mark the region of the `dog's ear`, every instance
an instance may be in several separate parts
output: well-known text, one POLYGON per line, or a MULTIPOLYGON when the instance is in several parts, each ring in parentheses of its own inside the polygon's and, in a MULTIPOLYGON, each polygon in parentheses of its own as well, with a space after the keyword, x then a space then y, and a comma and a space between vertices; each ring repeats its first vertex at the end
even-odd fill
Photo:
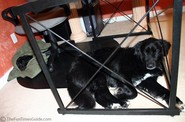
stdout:
POLYGON ((135 52, 134 50, 134 55, 136 55, 141 56, 142 55, 141 52, 141 47, 142 43, 140 42, 139 42, 134 46, 135 52))
POLYGON ((167 56, 168 53, 171 46, 171 45, 168 41, 160 39, 159 42, 159 43, 161 46, 163 50, 162 49, 163 53, 163 56, 167 56))

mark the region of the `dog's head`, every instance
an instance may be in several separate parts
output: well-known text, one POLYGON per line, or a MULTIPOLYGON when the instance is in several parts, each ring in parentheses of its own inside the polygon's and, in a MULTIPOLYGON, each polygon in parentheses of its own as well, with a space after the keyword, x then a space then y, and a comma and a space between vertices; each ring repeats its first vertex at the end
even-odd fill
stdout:
POLYGON ((160 68, 161 70, 161 62, 163 58, 163 57, 167 55, 170 47, 171 46, 169 42, 166 41, 161 39, 150 38, 145 40, 144 40, 138 43, 134 46, 135 51, 135 55, 137 55, 145 65, 147 70, 152 70, 156 68, 160 68))

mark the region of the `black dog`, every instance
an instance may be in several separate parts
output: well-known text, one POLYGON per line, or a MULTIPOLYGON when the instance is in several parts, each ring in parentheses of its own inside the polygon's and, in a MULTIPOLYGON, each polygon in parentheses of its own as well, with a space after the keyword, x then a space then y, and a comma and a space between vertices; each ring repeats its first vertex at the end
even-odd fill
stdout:
MULTIPOLYGON (((150 94, 155 97, 159 97, 169 103, 169 96, 170 92, 158 83, 157 80, 158 76, 163 76, 163 69, 162 60, 164 56, 166 56, 170 47, 170 43, 164 40, 159 40, 154 38, 150 38, 136 44, 134 47, 128 48, 119 48, 110 60, 106 64, 106 66, 120 76, 119 77, 113 73, 109 73, 106 69, 102 69, 91 81, 88 85, 87 84, 88 81, 97 70, 99 67, 95 64, 90 61, 84 56, 80 56, 74 61, 72 65, 69 73, 67 77, 68 88, 69 96, 73 99, 81 89, 87 85, 88 86, 73 100, 78 106, 79 109, 87 109, 95 107, 95 101, 101 105, 105 108, 112 108, 113 103, 119 103, 123 107, 127 107, 127 101, 130 99, 134 99, 137 95, 137 90, 134 88, 136 87, 139 89, 147 91, 150 94), (128 82, 121 81, 120 77, 123 78, 128 82), (114 89, 114 92, 110 91, 110 87, 114 89)), ((116 48, 107 47, 94 51, 88 54, 90 55, 100 62, 103 63, 116 48)), ((183 109, 182 105, 182 101, 177 97, 175 102, 183 109)))

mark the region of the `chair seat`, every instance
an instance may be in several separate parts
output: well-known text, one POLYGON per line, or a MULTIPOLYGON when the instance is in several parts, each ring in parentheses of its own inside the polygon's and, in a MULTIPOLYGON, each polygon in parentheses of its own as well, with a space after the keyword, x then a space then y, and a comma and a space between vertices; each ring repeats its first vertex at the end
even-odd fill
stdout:
MULTIPOLYGON (((59 17, 50 19, 46 20, 40 21, 38 22, 48 28, 51 28, 56 26, 64 22, 67 18, 68 17, 59 17)), ((35 22, 31 23, 30 24, 30 25, 32 28, 33 33, 36 33, 41 32, 46 30, 46 29, 37 23, 35 22)), ((25 32, 22 26, 20 25, 19 25, 15 27, 15 32, 18 34, 22 34, 20 35, 25 34, 25 32)))
MULTIPOLYGON (((60 7, 57 7, 52 9, 36 14, 30 15, 31 17, 40 22, 40 23, 48 28, 51 28, 56 26, 64 22, 66 19, 67 18, 65 13, 64 9, 60 7)), ((36 33, 41 32, 45 30, 46 30, 46 29, 37 23, 31 20, 29 20, 29 22, 32 28, 33 33, 36 33)), ((25 34, 24 29, 23 30, 22 25, 17 25, 15 28, 15 32, 18 34, 25 34)))

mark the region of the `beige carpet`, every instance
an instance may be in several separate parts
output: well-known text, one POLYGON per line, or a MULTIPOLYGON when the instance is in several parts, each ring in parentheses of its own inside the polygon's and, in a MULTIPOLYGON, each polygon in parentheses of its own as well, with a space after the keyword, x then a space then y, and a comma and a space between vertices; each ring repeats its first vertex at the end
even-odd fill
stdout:
MULTIPOLYGON (((173 117, 169 116, 142 116, 144 115, 138 116, 116 115, 106 115, 108 116, 102 115, 61 115, 56 112, 58 107, 56 102, 50 90, 40 90, 28 89, 23 87, 18 84, 16 80, 6 83, 5 87, 0 90, 0 122, 13 121, 19 121, 17 122, 26 121, 51 121, 55 122, 64 121, 78 121, 82 122, 93 121, 98 121, 111 122, 122 121, 153 122, 167 121, 168 122, 181 122, 185 121, 185 113, 181 113, 181 115, 173 117)), ((183 34, 185 33, 185 28, 182 28, 181 49, 179 69, 179 75, 177 95, 185 102, 185 97, 184 93, 185 85, 185 64, 183 60, 185 59, 185 39, 183 34)), ((113 23, 108 25, 103 31, 101 35, 115 34, 128 32, 133 25, 129 22, 125 21, 126 22, 113 23)), ((164 39, 171 41, 172 23, 171 19, 171 15, 160 17, 160 19, 164 36, 164 39)), ((135 100, 131 101, 129 108, 158 108, 158 106, 146 99, 139 95, 135 100)), ((134 43, 138 41, 148 37, 149 36, 140 36, 136 37, 132 37, 122 46, 134 45, 134 43)), ((65 105, 70 101, 70 99, 65 89, 58 89, 58 90, 65 105)), ((154 33, 154 37, 159 37, 159 32, 157 31, 157 27, 154 19, 152 19, 152 24, 151 26, 154 33)), ((183 16, 183 23, 182 27, 185 27, 185 13, 183 16)), ((119 38, 121 39, 117 39, 119 43, 123 38, 119 38)), ((164 82, 163 78, 161 78, 160 82, 164 82)), ((90 40, 88 38, 83 41, 90 40)))

